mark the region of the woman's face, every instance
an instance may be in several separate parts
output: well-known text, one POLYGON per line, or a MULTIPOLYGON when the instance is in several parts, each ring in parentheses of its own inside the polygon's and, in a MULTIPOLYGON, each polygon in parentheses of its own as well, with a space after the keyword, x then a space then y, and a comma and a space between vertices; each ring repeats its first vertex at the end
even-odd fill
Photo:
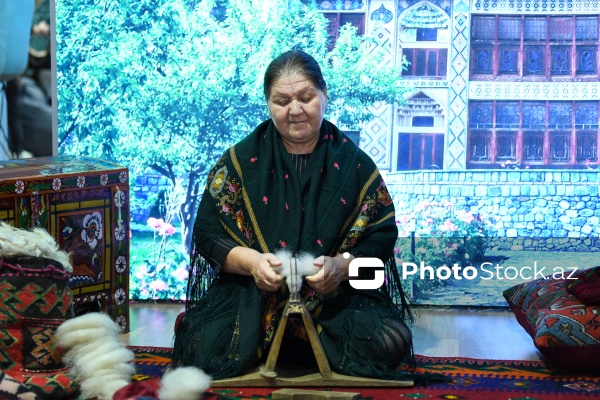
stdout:
POLYGON ((288 151, 297 149, 301 150, 307 146, 316 145, 327 102, 326 93, 322 91, 316 86, 303 74, 288 76, 283 76, 276 79, 271 88, 267 103, 269 111, 275 126, 281 137, 288 151))

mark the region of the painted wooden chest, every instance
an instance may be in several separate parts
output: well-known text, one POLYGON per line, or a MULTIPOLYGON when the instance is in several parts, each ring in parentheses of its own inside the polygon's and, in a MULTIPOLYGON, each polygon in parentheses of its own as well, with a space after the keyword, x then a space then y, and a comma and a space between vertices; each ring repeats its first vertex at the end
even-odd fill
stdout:
POLYGON ((129 332, 129 189, 128 170, 124 167, 98 159, 70 156, 60 156, 0 162, 0 219, 20 228, 43 227, 55 238, 60 248, 70 253, 74 270, 70 282, 76 310, 100 308, 111 316, 125 332, 129 332))

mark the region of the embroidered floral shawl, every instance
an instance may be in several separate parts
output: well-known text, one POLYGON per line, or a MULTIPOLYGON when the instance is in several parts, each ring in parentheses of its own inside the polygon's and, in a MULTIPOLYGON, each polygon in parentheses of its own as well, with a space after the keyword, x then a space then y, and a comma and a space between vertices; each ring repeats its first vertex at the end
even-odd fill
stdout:
POLYGON ((220 237, 232 239, 241 246, 250 247, 262 253, 273 252, 283 247, 293 252, 306 252, 316 255, 334 255, 347 251, 360 256, 380 258, 386 265, 386 283, 381 290, 399 304, 403 313, 408 310, 404 297, 393 257, 393 249, 397 236, 394 206, 383 180, 373 161, 346 136, 327 120, 323 121, 320 131, 320 139, 300 177, 271 120, 259 125, 249 136, 228 150, 209 173, 207 184, 198 212, 194 229, 192 265, 193 269, 190 279, 188 298, 192 302, 202 296, 220 271, 203 260, 198 251, 207 243, 220 237))

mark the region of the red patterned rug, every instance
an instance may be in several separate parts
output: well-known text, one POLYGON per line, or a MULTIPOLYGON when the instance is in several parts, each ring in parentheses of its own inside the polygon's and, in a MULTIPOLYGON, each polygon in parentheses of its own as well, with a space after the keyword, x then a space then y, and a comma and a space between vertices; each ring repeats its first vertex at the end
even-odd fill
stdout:
MULTIPOLYGON (((569 373, 548 367, 543 362, 527 361, 505 361, 462 358, 429 357, 417 356, 418 372, 435 372, 449 376, 454 380, 450 383, 434 384, 424 387, 400 388, 336 388, 331 390, 360 393, 362 400, 415 399, 482 400, 556 400, 590 398, 600 397, 600 375, 569 373)), ((141 347, 131 347, 135 354, 136 374, 134 380, 158 380, 170 363, 171 348, 141 347)), ((252 399, 271 399, 271 393, 280 388, 211 388, 203 399, 209 400, 252 399)))

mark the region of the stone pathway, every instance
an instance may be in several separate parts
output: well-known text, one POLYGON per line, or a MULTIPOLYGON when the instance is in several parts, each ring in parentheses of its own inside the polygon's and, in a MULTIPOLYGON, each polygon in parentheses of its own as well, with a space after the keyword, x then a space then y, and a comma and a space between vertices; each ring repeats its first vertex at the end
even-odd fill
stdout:
MULTIPOLYGON (((581 270, 600 265, 600 252, 560 252, 538 251, 491 251, 486 254, 486 263, 477 272, 477 277, 473 279, 449 280, 446 286, 422 298, 417 297, 414 301, 418 304, 437 305, 482 306, 503 307, 509 306, 502 294, 504 290, 521 283, 539 278, 543 275, 551 279, 554 273, 557 278, 563 276, 568 277, 573 269, 581 270)), ((462 273, 474 273, 473 269, 462 273)))

